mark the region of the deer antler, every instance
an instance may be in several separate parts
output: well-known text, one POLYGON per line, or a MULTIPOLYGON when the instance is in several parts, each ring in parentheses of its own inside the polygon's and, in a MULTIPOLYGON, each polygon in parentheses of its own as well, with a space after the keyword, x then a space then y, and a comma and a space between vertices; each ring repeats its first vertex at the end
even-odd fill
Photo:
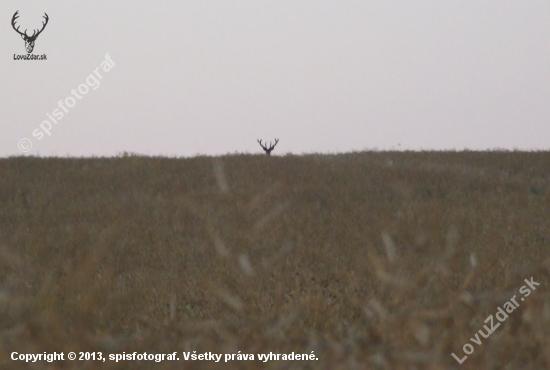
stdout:
POLYGON ((42 17, 45 18, 45 22, 42 22, 43 26, 41 30, 40 31, 36 30, 33 31, 33 35, 30 37, 35 39, 44 29, 46 26, 49 20, 47 13, 43 13, 46 14, 42 17))
POLYGON ((19 18, 18 11, 16 11, 12 18, 11 24, 15 31, 19 33, 20 35, 24 36, 29 39, 36 39, 37 36, 43 31, 47 24, 49 20, 47 13, 42 17, 45 18, 45 22, 42 22, 43 25, 41 30, 35 30, 33 31, 33 35, 29 36, 27 33, 27 28, 24 33, 20 32, 19 29, 19 25, 16 29, 16 20, 19 18))
POLYGON ((265 145, 263 145, 261 140, 257 140, 258 142, 266 153, 266 155, 270 156, 271 150, 272 152, 274 148, 277 144, 279 140, 279 139, 276 138, 275 140, 275 144, 269 143, 269 147, 267 147, 267 141, 265 145))
POLYGON ((11 24, 15 31, 19 33, 19 34, 23 36, 27 36, 28 37, 27 33, 26 35, 26 31, 25 29, 25 33, 23 33, 19 31, 19 27, 16 28, 15 22, 16 24, 16 19, 19 18, 18 11, 16 11, 12 18, 11 24))

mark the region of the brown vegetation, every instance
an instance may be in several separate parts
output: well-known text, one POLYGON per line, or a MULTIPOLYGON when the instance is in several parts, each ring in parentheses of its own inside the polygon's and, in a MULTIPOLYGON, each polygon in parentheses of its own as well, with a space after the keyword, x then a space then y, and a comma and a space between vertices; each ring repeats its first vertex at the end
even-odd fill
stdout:
POLYGON ((177 353, 181 361, 70 362, 36 363, 34 368, 95 369, 141 368, 396 369, 539 369, 550 368, 550 297, 548 293, 550 226, 550 154, 546 152, 464 152, 369 152, 334 155, 275 156, 243 155, 178 159, 132 156, 84 159, 19 157, 0 160, 0 368, 27 368, 27 364, 9 359, 13 350, 22 353, 100 351, 105 355, 124 352, 177 353), (478 346, 470 341, 488 317, 512 297, 531 275, 541 285, 525 299, 501 326, 478 346), (255 354, 255 360, 223 363, 183 361, 182 351, 255 354), (309 353, 314 352, 318 361, 258 361, 257 353, 309 353), (463 357, 466 342, 476 350, 460 366, 451 354, 463 357))

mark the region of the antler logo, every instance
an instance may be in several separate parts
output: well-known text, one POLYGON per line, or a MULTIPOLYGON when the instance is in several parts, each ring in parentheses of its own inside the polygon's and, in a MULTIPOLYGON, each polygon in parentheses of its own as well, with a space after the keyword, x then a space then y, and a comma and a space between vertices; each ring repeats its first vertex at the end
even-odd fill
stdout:
POLYGON ((31 36, 27 35, 27 28, 24 33, 19 31, 19 25, 17 28, 15 23, 17 18, 19 18, 18 11, 16 11, 13 17, 11 22, 12 26, 16 32, 20 34, 22 38, 25 42, 25 47, 28 54, 32 53, 35 43, 36 39, 42 31, 43 31, 47 24, 49 19, 48 14, 44 13, 45 22, 42 22, 43 25, 41 30, 34 30, 31 36))

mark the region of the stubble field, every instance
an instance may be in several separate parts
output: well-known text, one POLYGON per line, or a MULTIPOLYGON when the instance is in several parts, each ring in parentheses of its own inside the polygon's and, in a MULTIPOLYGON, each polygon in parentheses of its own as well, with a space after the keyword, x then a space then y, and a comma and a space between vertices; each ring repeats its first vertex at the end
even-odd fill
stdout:
POLYGON ((550 367, 550 257, 550 152, 461 152, 366 152, 332 155, 289 155, 285 156, 229 155, 219 157, 161 158, 126 155, 115 158, 56 158, 18 157, 0 159, 0 367, 48 369, 215 369, 542 369, 550 367), (10 359, 13 354, 67 352, 136 353, 178 353, 179 361, 68 361, 27 363, 10 359), (258 354, 314 354, 317 360, 260 361, 258 354), (223 354, 221 361, 185 361, 182 352, 223 354), (540 284, 527 296, 519 291, 530 278, 540 284), (255 360, 224 360, 226 354, 253 354, 255 360), (498 308, 511 309, 501 323, 497 318, 498 308), (518 306, 505 305, 514 295, 518 306))

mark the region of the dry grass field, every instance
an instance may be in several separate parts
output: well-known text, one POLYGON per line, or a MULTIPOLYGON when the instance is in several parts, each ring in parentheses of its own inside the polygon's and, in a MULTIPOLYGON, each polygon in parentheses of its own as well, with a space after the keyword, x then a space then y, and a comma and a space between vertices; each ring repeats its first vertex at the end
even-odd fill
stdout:
POLYGON ((0 159, 0 369, 470 369, 550 369, 550 152, 455 152, 367 152, 333 155, 233 155, 182 159, 125 155, 115 158, 57 158, 17 157, 0 159), (69 361, 28 363, 11 360, 12 353, 33 354, 71 351, 110 354, 134 353, 165 354, 176 352, 180 361, 69 361), (254 355, 254 360, 185 361, 181 352, 254 355), (475 334, 492 326, 486 319, 497 314, 514 295, 518 304, 487 338, 475 334), (257 354, 312 354, 318 360, 260 361, 257 354), (519 292, 529 278, 541 284, 527 296, 519 292), (451 354, 463 359, 469 343, 473 352, 460 364, 451 354))

